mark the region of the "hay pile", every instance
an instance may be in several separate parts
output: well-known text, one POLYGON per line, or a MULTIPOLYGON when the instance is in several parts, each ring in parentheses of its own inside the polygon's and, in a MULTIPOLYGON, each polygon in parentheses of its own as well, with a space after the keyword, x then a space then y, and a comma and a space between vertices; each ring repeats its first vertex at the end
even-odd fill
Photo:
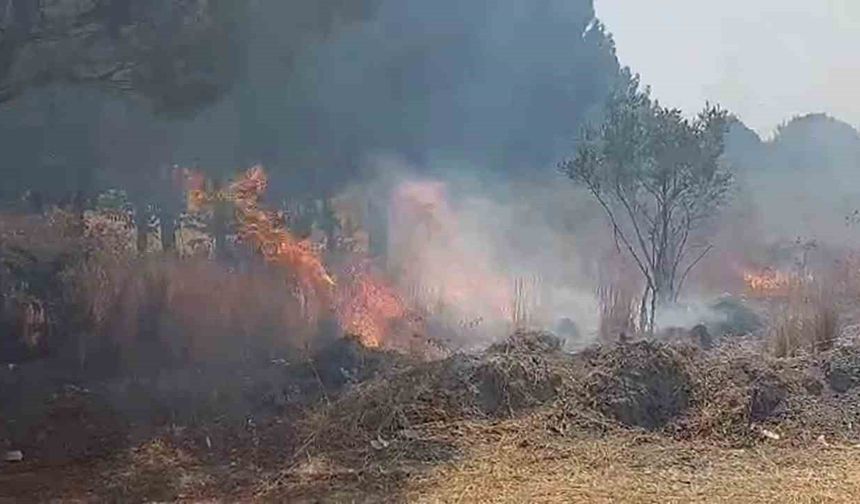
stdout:
POLYGON ((450 446, 439 442, 438 432, 452 433, 464 422, 493 421, 534 414, 548 430, 567 435, 632 429, 659 432, 680 439, 708 439, 740 446, 761 441, 764 428, 798 439, 814 439, 821 434, 848 439, 858 437, 853 426, 860 418, 860 385, 860 349, 845 349, 816 357, 787 359, 764 357, 753 349, 730 346, 706 353, 692 347, 645 341, 593 348, 577 354, 562 353, 556 339, 545 333, 520 333, 478 355, 455 355, 440 361, 423 363, 355 385, 338 399, 311 412, 300 426, 303 456, 310 453, 374 459, 374 454, 402 459, 436 461, 451 456, 450 446), (852 379, 835 378, 840 372, 852 379), (848 393, 838 391, 849 385, 848 393))
POLYGON ((839 393, 844 393, 860 386, 860 354, 855 347, 840 347, 831 352, 829 360, 826 362, 824 370, 827 382, 833 391, 839 393))
POLYGON ((672 433, 683 438, 696 439, 704 438, 745 445, 773 438, 766 430, 792 442, 818 441, 821 437, 855 443, 860 439, 860 347, 843 347, 815 355, 807 354, 792 358, 773 358, 749 348, 730 346, 710 354, 698 356, 696 360, 691 404, 688 413, 671 426, 672 433))
POLYGON ((407 442, 416 436, 416 430, 429 425, 467 420, 506 418, 553 401, 574 382, 575 361, 571 355, 561 352, 559 340, 546 333, 518 333, 503 344, 497 345, 478 355, 454 355, 444 360, 427 363, 359 384, 337 400, 312 413, 301 426, 306 440, 303 448, 318 452, 332 453, 387 448, 398 441, 407 442))
POLYGON ((790 394, 803 393, 807 375, 798 367, 796 362, 783 362, 733 347, 707 356, 700 356, 696 361, 690 411, 672 427, 676 435, 685 438, 713 438, 745 443, 757 436, 753 428, 758 423, 772 422, 786 413, 786 400, 790 394))
POLYGON ((598 349, 590 356, 588 365, 591 370, 584 384, 584 392, 592 409, 627 426, 639 427, 650 430, 659 429, 686 410, 689 404, 691 395, 690 358, 679 350, 664 344, 643 341, 631 344, 620 344, 613 347, 598 349))

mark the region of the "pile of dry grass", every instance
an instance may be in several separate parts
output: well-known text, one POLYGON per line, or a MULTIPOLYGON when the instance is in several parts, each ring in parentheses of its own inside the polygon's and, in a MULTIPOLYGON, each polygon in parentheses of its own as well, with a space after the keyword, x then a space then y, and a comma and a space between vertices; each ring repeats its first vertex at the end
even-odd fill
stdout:
POLYGON ((789 395, 805 392, 806 376, 802 366, 794 362, 780 361, 738 348, 726 348, 697 360, 695 369, 690 412, 674 426, 680 437, 717 439, 744 443, 755 439, 757 435, 753 430, 755 424, 777 421, 780 416, 785 414, 789 395))
POLYGON ((597 349, 587 354, 589 372, 582 389, 587 407, 623 425, 655 430, 662 427, 685 411, 689 405, 691 393, 691 358, 677 348, 665 344, 641 341, 631 344, 621 344, 597 349))
POLYGON ((844 393, 849 391, 860 385, 860 351, 855 347, 840 347, 831 352, 826 362, 824 371, 826 379, 831 389, 837 393, 844 393))
MULTIPOLYGON (((465 420, 483 420, 516 417, 526 411, 540 411, 546 428, 559 433, 606 432, 629 428, 666 432, 678 437, 718 439, 732 443, 746 443, 761 438, 755 427, 762 424, 776 424, 799 416, 798 406, 821 392, 824 383, 815 376, 820 364, 813 360, 764 358, 750 348, 725 347, 715 352, 703 353, 691 347, 644 341, 593 348, 574 355, 559 352, 551 337, 533 333, 515 336, 479 355, 456 355, 445 360, 424 364, 359 385, 335 402, 315 412, 304 422, 306 445, 312 452, 371 451, 370 447, 398 443, 403 447, 409 446, 408 437, 423 426, 453 424, 465 420)), ((848 380, 860 383, 860 370, 848 380)), ((835 363, 829 372, 835 375, 841 372, 835 363)))
POLYGON ((304 447, 315 452, 331 453, 356 451, 361 452, 399 442, 414 449, 414 444, 407 443, 416 430, 431 424, 456 422, 466 419, 506 418, 548 403, 559 397, 573 379, 573 357, 560 351, 560 342, 543 333, 518 333, 507 342, 493 347, 480 355, 454 355, 444 360, 425 363, 402 372, 384 376, 356 386, 342 397, 310 415, 302 426, 306 441, 304 447))

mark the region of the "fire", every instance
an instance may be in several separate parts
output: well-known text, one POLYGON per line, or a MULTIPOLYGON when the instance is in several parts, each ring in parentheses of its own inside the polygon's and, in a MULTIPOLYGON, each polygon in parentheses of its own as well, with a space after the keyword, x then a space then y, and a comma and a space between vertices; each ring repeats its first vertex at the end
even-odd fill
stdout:
POLYGON ((769 268, 766 268, 759 272, 748 272, 744 273, 744 280, 748 289, 752 295, 764 297, 775 297, 787 295, 793 286, 804 280, 796 275, 789 274, 769 268))
POLYGON ((255 247, 269 263, 286 268, 295 274, 305 293, 326 300, 335 284, 325 267, 319 253, 314 248, 310 241, 297 239, 286 230, 275 214, 259 209, 259 198, 266 189, 268 182, 267 176, 261 167, 256 166, 246 172, 230 186, 229 192, 236 209, 236 218, 238 225, 238 233, 240 240, 255 247))
POLYGON ((389 339, 392 325, 407 316, 408 310, 395 289, 374 272, 368 259, 360 258, 345 269, 341 282, 336 284, 325 265, 322 255, 310 240, 300 240, 290 233, 277 215, 260 208, 260 198, 267 188, 268 180, 262 167, 256 165, 238 177, 225 191, 217 192, 207 188, 206 179, 200 173, 190 170, 183 170, 188 209, 191 213, 205 211, 219 201, 232 203, 235 208, 237 231, 240 241, 250 245, 261 254, 265 261, 292 274, 298 285, 298 292, 305 303, 305 315, 312 320, 324 309, 332 310, 342 329, 369 347, 380 347, 389 339))
POLYGON ((381 278, 372 268, 372 264, 365 259, 347 267, 345 275, 349 280, 338 287, 336 313, 343 329, 349 334, 355 335, 367 347, 376 348, 381 346, 386 340, 395 322, 406 319, 409 313, 397 290, 381 278))
POLYGON ((186 210, 190 213, 200 213, 207 209, 217 199, 224 199, 223 195, 214 193, 213 191, 207 190, 207 180, 204 174, 200 171, 187 168, 177 169, 176 176, 180 179, 179 183, 185 192, 186 198, 186 210))
POLYGON ((399 278, 414 295, 416 304, 432 311, 450 311, 457 318, 464 320, 485 319, 489 321, 503 320, 510 316, 510 301, 513 295, 508 277, 493 268, 493 258, 482 242, 467 239, 477 233, 469 227, 470 223, 451 203, 445 183, 429 180, 414 180, 399 184, 392 195, 389 218, 389 241, 390 259, 397 269, 399 278))

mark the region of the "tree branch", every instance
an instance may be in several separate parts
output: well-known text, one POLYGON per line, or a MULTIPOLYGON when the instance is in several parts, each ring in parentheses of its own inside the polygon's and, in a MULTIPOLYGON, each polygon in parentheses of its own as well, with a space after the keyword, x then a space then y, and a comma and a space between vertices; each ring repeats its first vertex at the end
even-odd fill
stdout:
POLYGON ((625 246, 633 257, 639 268, 645 277, 648 284, 652 286, 653 282, 650 272, 642 261, 618 224, 614 214, 609 206, 596 188, 592 183, 585 182, 589 190, 603 208, 611 222, 615 235, 621 239, 625 246))
POLYGON ((689 265, 687 267, 679 282, 678 286, 675 293, 675 300, 677 300, 684 283, 691 270, 713 249, 713 245, 709 244, 697 258, 689 265))
POLYGON ((648 249, 636 219, 636 215, 623 193, 620 183, 617 180, 615 185, 616 195, 626 209, 641 249, 647 260, 652 272, 653 272, 655 267, 654 256, 648 253, 648 249))

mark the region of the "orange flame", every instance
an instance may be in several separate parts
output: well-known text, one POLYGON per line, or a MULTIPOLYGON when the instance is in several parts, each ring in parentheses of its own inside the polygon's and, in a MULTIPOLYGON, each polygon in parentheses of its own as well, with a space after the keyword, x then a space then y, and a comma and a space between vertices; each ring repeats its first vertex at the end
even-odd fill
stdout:
POLYGON ((349 334, 355 335, 365 346, 373 348, 380 347, 388 338, 394 322, 405 319, 408 314, 408 310, 395 289, 372 271, 369 261, 362 261, 349 267, 346 272, 347 281, 338 290, 336 313, 343 329, 349 334))
POLYGON ((267 262, 284 269, 295 275, 302 296, 308 303, 306 315, 313 319, 323 307, 333 309, 341 328, 369 347, 379 347, 388 340, 393 322, 406 317, 408 311, 393 287, 372 271, 369 260, 358 261, 345 270, 343 284, 337 285, 328 272, 320 253, 309 240, 299 240, 287 231, 277 216, 260 208, 260 198, 267 188, 268 180, 262 167, 256 165, 236 179, 225 192, 217 193, 206 189, 206 179, 199 173, 189 170, 183 171, 189 211, 202 211, 217 201, 229 201, 234 205, 239 239, 255 248, 267 262))
POLYGON ((309 240, 299 240, 289 233, 278 221, 276 216, 259 208, 260 195, 267 189, 268 180, 262 167, 256 166, 246 172, 230 186, 229 192, 236 209, 236 218, 238 225, 238 234, 241 241, 250 244, 259 251, 267 262, 287 269, 296 275, 305 295, 323 302, 327 302, 335 283, 328 273, 319 254, 309 240))
POLYGON ((796 276, 777 271, 770 268, 766 268, 759 272, 748 272, 744 273, 744 280, 750 293, 755 296, 766 297, 774 297, 786 295, 790 290, 799 280, 796 276))
POLYGON ((207 180, 204 174, 200 171, 187 168, 181 168, 176 172, 186 196, 186 208, 189 213, 198 213, 209 207, 216 199, 223 199, 223 195, 217 195, 207 190, 207 180))

